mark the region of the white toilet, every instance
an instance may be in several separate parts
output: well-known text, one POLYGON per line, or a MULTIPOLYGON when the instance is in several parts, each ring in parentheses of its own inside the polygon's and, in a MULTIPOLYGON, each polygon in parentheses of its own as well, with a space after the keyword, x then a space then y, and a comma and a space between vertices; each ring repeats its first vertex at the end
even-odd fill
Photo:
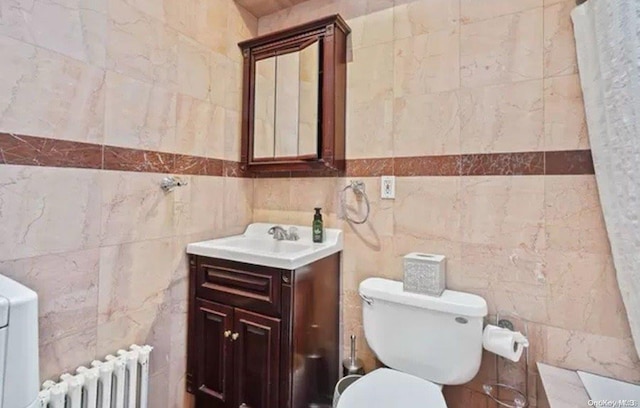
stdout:
POLYGON ((447 408, 442 392, 442 385, 455 385, 469 382, 477 373, 481 364, 482 348, 483 319, 487 313, 487 304, 483 298, 472 294, 446 290, 440 298, 404 292, 402 282, 378 278, 371 278, 362 282, 359 289, 363 302, 363 323, 366 340, 380 361, 389 368, 378 369, 366 375, 345 390, 338 402, 338 408, 384 408, 407 407, 447 408))

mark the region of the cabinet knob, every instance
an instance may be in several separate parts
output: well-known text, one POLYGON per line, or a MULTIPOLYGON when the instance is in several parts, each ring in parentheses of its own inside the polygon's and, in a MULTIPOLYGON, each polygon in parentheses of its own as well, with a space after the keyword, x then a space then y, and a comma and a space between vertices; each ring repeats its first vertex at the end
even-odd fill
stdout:
POLYGON ((237 333, 233 333, 231 336, 232 340, 234 340, 234 341, 238 339, 239 337, 239 333, 235 332, 237 333))
POLYGON ((231 330, 225 330, 223 334, 225 338, 228 338, 231 334, 232 333, 231 330))
POLYGON ((245 403, 241 403, 243 404, 240 404, 239 408, 249 408, 249 406, 245 403))

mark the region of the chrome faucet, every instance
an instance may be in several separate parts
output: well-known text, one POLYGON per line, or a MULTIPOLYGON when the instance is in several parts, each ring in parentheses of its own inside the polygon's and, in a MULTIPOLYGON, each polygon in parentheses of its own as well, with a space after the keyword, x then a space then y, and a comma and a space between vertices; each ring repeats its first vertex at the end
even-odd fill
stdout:
POLYGON ((281 226, 277 225, 272 227, 268 230, 268 234, 273 236, 273 238, 280 241, 282 240, 293 241, 298 241, 299 237, 296 227, 290 227, 288 231, 281 226))

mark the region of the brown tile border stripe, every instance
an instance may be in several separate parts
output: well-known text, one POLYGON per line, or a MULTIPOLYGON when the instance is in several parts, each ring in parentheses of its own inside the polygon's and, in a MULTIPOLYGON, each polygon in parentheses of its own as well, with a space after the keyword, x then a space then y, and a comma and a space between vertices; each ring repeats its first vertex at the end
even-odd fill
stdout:
POLYGON ((347 160, 346 165, 346 175, 353 177, 360 177, 367 176, 371 177, 376 176, 389 175, 394 173, 394 159, 390 158, 382 158, 378 159, 359 159, 347 160))
POLYGON ((523 153, 503 153, 481 154, 466 154, 461 156, 461 175, 473 176, 478 175, 541 175, 545 174, 544 161, 544 152, 527 152, 523 153))
POLYGON ((0 163, 5 164, 40 166, 86 168, 98 169, 102 168, 102 145, 43 138, 0 133, 0 163))
POLYGON ((595 174, 592 155, 590 150, 575 150, 571 151, 553 151, 545 152, 545 174, 550 175, 568 175, 591 174, 595 174))
MULTIPOLYGON (((175 174, 238 177, 251 177, 242 170, 239 162, 212 158, 62 140, 5 133, 0 133, 0 164, 81 168, 142 172, 170 173, 175 174)), ((345 177, 374 177, 384 175, 409 176, 489 176, 512 175, 568 175, 595 174, 590 150, 572 150, 565 151, 443 155, 387 158, 371 158, 347 160, 345 177)), ((330 177, 340 175, 332 172, 323 173, 288 173, 273 175, 260 175, 260 177, 330 177)))
POLYGON ((174 174, 218 176, 228 175, 234 177, 247 177, 240 169, 240 163, 219 159, 112 146, 4 133, 0 133, 0 164, 97 169, 140 172, 170 173, 174 174))
POLYGON ((590 150, 573 150, 571 151, 525 152, 451 155, 405 157, 352 160, 358 164, 352 165, 349 159, 347 163, 347 176, 358 177, 386 175, 407 176, 485 176, 518 175, 569 175, 594 174, 593 162, 590 150), (375 169, 368 174, 367 169, 375 169))
POLYGON ((175 155, 171 153, 165 153, 126 148, 109 146, 104 146, 103 169, 110 170, 142 172, 173 173, 175 161, 175 155))

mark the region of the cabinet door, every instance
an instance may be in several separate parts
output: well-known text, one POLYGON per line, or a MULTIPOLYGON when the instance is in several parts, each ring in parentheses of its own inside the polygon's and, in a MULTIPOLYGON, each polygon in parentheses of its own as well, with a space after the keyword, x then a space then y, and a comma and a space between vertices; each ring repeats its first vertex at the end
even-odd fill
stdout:
POLYGON ((195 353, 197 357, 195 363, 196 369, 195 381, 197 408, 226 408, 232 406, 233 385, 232 381, 233 373, 233 347, 232 343, 233 317, 233 308, 224 305, 197 299, 195 310, 195 353))
POLYGON ((273 318, 239 309, 234 310, 234 337, 237 333, 235 341, 235 406, 245 408, 279 408, 278 394, 280 367, 280 319, 273 318))

